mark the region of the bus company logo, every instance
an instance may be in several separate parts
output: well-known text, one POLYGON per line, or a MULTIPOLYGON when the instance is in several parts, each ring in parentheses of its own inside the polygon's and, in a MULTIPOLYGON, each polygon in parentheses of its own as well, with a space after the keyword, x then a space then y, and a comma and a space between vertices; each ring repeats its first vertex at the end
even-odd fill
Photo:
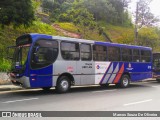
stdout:
POLYGON ((69 72, 73 72, 73 70, 74 70, 72 66, 68 66, 70 67, 67 67, 67 71, 69 72))
POLYGON ((129 70, 133 70, 131 63, 129 63, 128 66, 129 67, 125 69, 129 70))
POLYGON ((100 69, 100 65, 97 65, 96 68, 99 69, 100 69))

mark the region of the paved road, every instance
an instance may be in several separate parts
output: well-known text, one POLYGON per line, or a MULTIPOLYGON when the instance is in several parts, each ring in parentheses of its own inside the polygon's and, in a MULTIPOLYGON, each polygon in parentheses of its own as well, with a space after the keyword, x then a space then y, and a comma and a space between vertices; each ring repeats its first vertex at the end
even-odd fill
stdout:
POLYGON ((0 92, 0 111, 55 111, 160 111, 160 84, 155 81, 150 81, 146 82, 141 82, 132 84, 130 87, 125 89, 117 88, 114 86, 110 86, 107 88, 103 88, 99 86, 81 87, 72 88, 70 92, 66 94, 56 94, 55 90, 54 89, 48 92, 45 92, 40 89, 30 90, 9 91, 7 92, 0 92))

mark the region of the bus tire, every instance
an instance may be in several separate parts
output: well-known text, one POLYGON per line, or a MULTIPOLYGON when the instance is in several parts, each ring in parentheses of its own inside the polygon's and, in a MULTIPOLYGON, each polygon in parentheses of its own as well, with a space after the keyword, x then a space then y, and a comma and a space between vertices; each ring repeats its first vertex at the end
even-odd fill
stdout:
POLYGON ((62 76, 58 79, 56 87, 56 91, 59 93, 64 93, 68 91, 70 89, 71 83, 68 77, 66 76, 62 76))
POLYGON ((51 87, 43 87, 42 89, 45 91, 49 91, 51 87))
POLYGON ((127 88, 130 84, 130 77, 126 74, 124 74, 121 78, 119 86, 122 88, 127 88))

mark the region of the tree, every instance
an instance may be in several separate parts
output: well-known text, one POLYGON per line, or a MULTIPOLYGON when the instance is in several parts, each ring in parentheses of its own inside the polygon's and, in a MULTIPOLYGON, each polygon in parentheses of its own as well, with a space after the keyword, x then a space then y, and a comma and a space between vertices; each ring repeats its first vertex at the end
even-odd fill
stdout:
POLYGON ((88 29, 93 30, 95 28, 96 24, 96 22, 94 20, 93 14, 92 14, 89 12, 88 11, 86 8, 80 8, 76 10, 73 9, 69 11, 68 16, 70 18, 71 22, 72 22, 76 25, 78 25, 82 27, 84 36, 86 35, 86 30, 88 29))
POLYGON ((154 50, 157 46, 157 44, 159 40, 159 37, 157 33, 155 28, 150 28, 152 27, 148 28, 147 27, 142 29, 141 30, 139 33, 138 45, 152 47, 154 50))
POLYGON ((144 26, 151 26, 155 23, 159 21, 155 16, 151 13, 149 5, 152 0, 139 0, 138 4, 137 8, 138 6, 137 10, 138 8, 137 15, 137 23, 139 28, 143 27, 144 26))
POLYGON ((3 0, 5 1, 0 1, 0 24, 3 26, 13 24, 15 27, 23 24, 25 26, 29 26, 32 22, 34 19, 34 13, 31 0, 3 0))
POLYGON ((129 16, 128 10, 128 6, 131 1, 132 0, 109 0, 109 1, 116 10, 117 14, 118 12, 117 17, 117 21, 116 22, 120 24, 125 25, 126 24, 131 25, 131 20, 129 16))

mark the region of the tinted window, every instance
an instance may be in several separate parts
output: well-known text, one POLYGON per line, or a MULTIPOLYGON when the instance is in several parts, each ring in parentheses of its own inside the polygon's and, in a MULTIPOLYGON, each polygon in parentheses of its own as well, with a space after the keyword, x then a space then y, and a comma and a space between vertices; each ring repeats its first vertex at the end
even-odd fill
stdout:
POLYGON ((61 52, 63 59, 68 60, 79 60, 80 59, 79 50, 79 44, 78 43, 68 42, 61 42, 61 52))
POLYGON ((105 46, 95 45, 93 47, 93 59, 96 61, 106 61, 107 59, 107 50, 105 46))
POLYGON ((134 49, 133 52, 133 62, 140 62, 140 53, 138 49, 134 49))
POLYGON ((87 44, 81 44, 81 60, 92 60, 91 50, 91 46, 87 44))
POLYGON ((151 51, 145 50, 141 50, 141 62, 150 62, 151 60, 151 51))
POLYGON ((108 60, 111 61, 120 61, 120 48, 116 47, 113 47, 109 46, 108 49, 108 60))
POLYGON ((130 61, 128 62, 132 61, 132 50, 127 48, 123 48, 121 49, 122 55, 122 61, 127 61, 125 62, 130 61))
POLYGON ((54 62, 57 58, 58 54, 58 43, 57 41, 45 40, 40 40, 36 42, 34 46, 32 51, 31 62, 31 67, 34 69, 36 69, 48 66, 54 62))

